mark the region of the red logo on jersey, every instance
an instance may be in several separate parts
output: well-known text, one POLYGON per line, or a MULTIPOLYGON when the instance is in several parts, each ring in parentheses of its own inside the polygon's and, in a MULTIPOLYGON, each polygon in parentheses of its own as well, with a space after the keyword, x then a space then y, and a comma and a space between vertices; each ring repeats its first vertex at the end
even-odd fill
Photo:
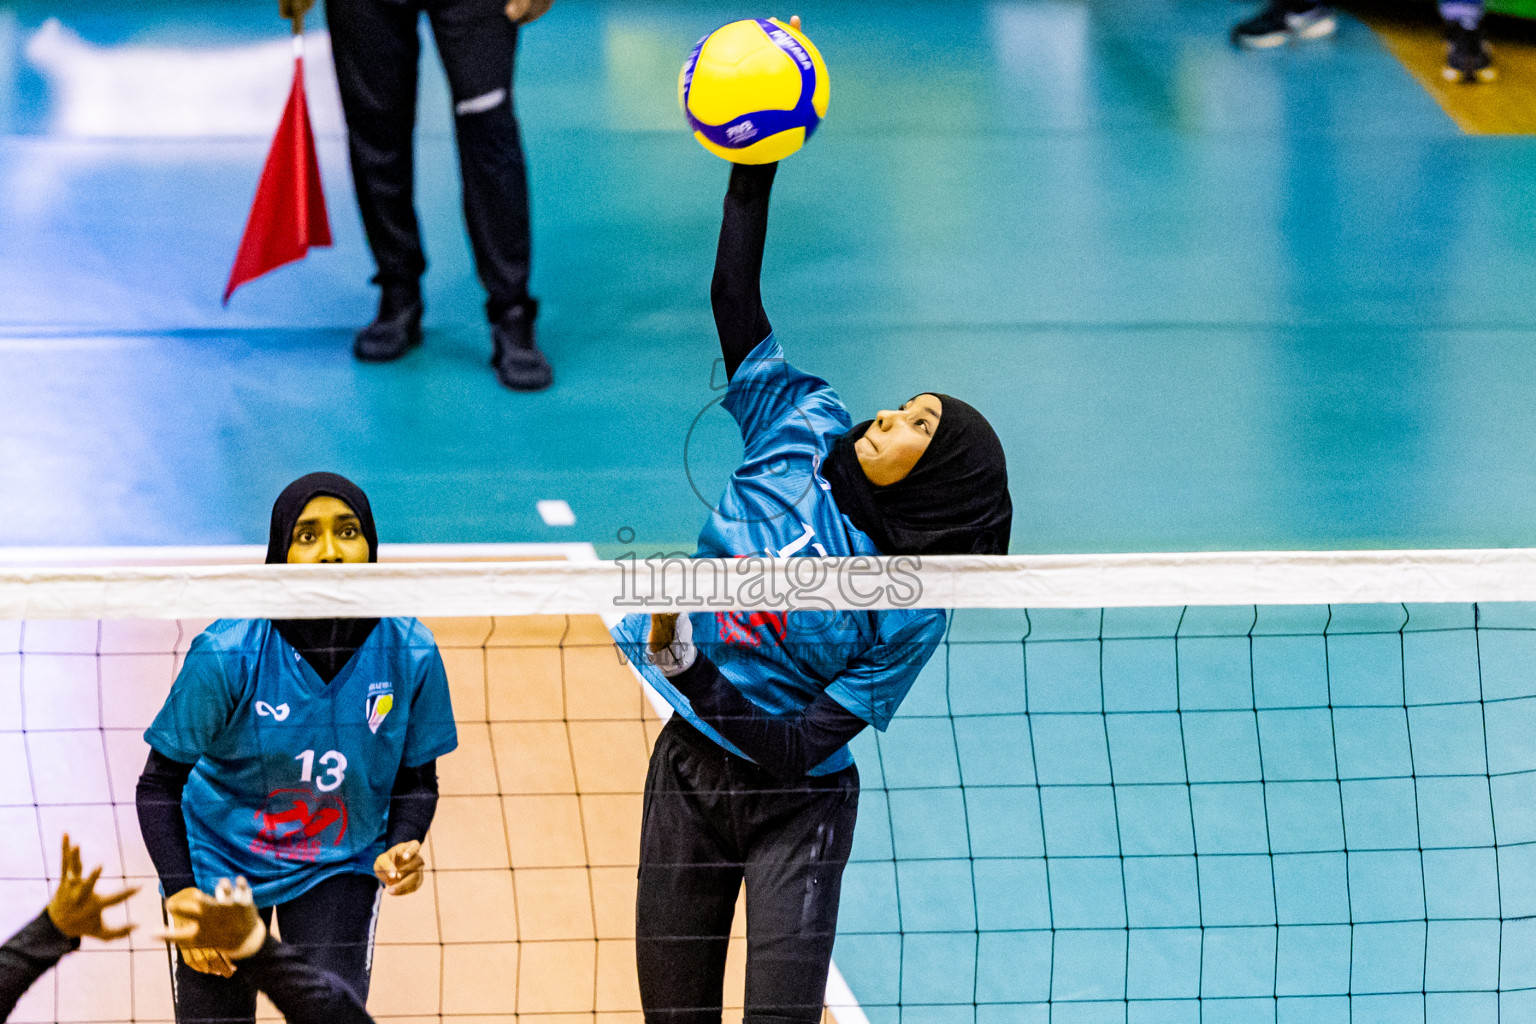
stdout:
POLYGON ((719 636, 722 643, 756 647, 761 644, 761 638, 756 631, 765 627, 781 642, 785 639, 787 628, 787 613, 767 611, 717 613, 719 636))
POLYGON ((315 862, 327 840, 331 846, 339 846, 347 831, 348 815, 344 801, 328 794, 319 794, 307 789, 278 789, 268 795, 265 809, 256 812, 255 819, 260 829, 250 848, 252 852, 289 860, 315 862))

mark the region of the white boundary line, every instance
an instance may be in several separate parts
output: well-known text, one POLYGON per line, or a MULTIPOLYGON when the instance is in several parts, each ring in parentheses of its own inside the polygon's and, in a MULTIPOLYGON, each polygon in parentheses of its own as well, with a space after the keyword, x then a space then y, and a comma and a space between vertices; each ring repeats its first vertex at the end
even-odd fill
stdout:
MULTIPOLYGON (((470 549, 447 546, 385 548, 386 563, 341 565, 107 564, 78 551, 0 552, 0 619, 243 618, 326 616, 593 614, 692 607, 712 610, 810 608, 1087 608, 1207 605, 1286 605, 1536 601, 1536 549, 1397 551, 1183 553, 909 558, 680 560, 654 563, 597 560, 589 545, 501 545, 470 549), (412 557, 477 557, 471 561, 412 561, 412 557)), ((160 556, 113 549, 123 559, 164 559, 160 556)), ((180 549, 192 556, 215 557, 208 549, 180 549)))

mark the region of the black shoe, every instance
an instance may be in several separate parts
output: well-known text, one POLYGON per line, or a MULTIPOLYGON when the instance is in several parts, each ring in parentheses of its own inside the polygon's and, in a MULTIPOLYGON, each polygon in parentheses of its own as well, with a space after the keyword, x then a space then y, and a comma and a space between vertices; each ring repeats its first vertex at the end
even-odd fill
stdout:
POLYGON ((516 391, 539 391, 551 386, 553 379, 552 367, 537 346, 534 334, 534 321, 537 315, 538 302, 531 298, 507 309, 492 326, 494 349, 491 364, 495 369, 498 379, 504 386, 516 391))
POLYGON ((1233 43, 1242 47, 1259 49, 1280 46, 1290 41, 1318 39, 1333 34, 1337 26, 1337 20, 1332 10, 1320 3, 1300 12, 1289 10, 1288 0, 1271 0, 1268 6, 1256 16, 1235 26, 1230 34, 1233 43))
POLYGON ((355 357, 363 362, 386 362, 398 359, 420 344, 422 339, 421 324, 423 305, 418 287, 413 281, 410 285, 384 284, 378 314, 374 321, 356 335, 353 349, 355 357))
POLYGON ((1455 22, 1447 22, 1446 27, 1447 53, 1442 75, 1449 82, 1467 84, 1492 82, 1497 76, 1496 69, 1492 66, 1491 55, 1480 28, 1468 29, 1455 22))

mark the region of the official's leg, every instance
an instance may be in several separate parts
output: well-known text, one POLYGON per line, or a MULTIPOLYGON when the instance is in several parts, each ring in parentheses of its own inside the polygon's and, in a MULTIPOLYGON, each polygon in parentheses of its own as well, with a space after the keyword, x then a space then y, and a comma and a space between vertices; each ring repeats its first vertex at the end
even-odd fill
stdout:
POLYGON ((1497 76, 1482 29, 1484 10, 1483 0, 1440 0, 1438 8, 1446 34, 1446 58, 1442 73, 1448 81, 1469 84, 1494 81, 1497 76))
POLYGON ((276 911, 279 932, 284 941, 304 950, 312 962, 338 975, 350 986, 361 1002, 366 1003, 369 987, 373 942, 381 891, 377 878, 370 875, 346 874, 326 879, 301 895, 279 906, 276 911))
POLYGON ((513 100, 513 75, 518 26, 507 18, 500 0, 428 0, 427 11, 451 88, 463 186, 464 214, 480 277, 488 296, 487 310, 493 322, 508 308, 528 298, 530 248, 529 204, 525 160, 513 100))
POLYGON ((636 909, 636 953, 641 998, 647 1024, 720 1024, 726 952, 733 913, 742 878, 742 867, 730 837, 729 786, 719 768, 728 755, 717 747, 714 759, 704 745, 714 746, 700 735, 693 745, 679 737, 681 719, 674 718, 658 738, 648 773, 642 817, 639 880, 636 909))
POLYGON ((419 50, 419 0, 325 0, 334 61, 347 127, 351 170, 365 232, 377 266, 375 281, 382 289, 377 338, 364 331, 356 350, 360 359, 394 359, 419 340, 420 280, 425 264, 413 199, 413 138, 419 50))
POLYGON ((519 27, 507 18, 501 0, 426 0, 427 9, 452 92, 465 218, 481 282, 487 291, 487 318, 497 329, 498 371, 506 385, 525 391, 548 386, 552 379, 548 364, 534 345, 532 328, 537 306, 528 293, 531 251, 529 199, 525 159, 514 104, 514 63, 519 27), (508 351, 525 353, 509 360, 508 351))
POLYGON ((836 933, 842 875, 851 852, 859 792, 858 768, 852 766, 831 775, 784 785, 780 792, 765 791, 749 804, 748 818, 758 826, 751 838, 745 869, 747 901, 746 1024, 815 1024, 821 1020, 830 962, 836 933))

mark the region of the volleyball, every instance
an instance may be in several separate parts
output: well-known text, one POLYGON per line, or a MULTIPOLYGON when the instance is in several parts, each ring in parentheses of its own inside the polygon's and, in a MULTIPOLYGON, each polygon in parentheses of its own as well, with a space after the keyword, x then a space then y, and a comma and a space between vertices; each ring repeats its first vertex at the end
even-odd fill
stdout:
POLYGON ((730 23, 702 38, 691 51, 679 77, 679 102, 697 140, 707 150, 728 161, 746 164, 763 164, 778 161, 798 151, 817 128, 829 105, 830 80, 823 58, 803 32, 776 19, 750 19, 730 23))

